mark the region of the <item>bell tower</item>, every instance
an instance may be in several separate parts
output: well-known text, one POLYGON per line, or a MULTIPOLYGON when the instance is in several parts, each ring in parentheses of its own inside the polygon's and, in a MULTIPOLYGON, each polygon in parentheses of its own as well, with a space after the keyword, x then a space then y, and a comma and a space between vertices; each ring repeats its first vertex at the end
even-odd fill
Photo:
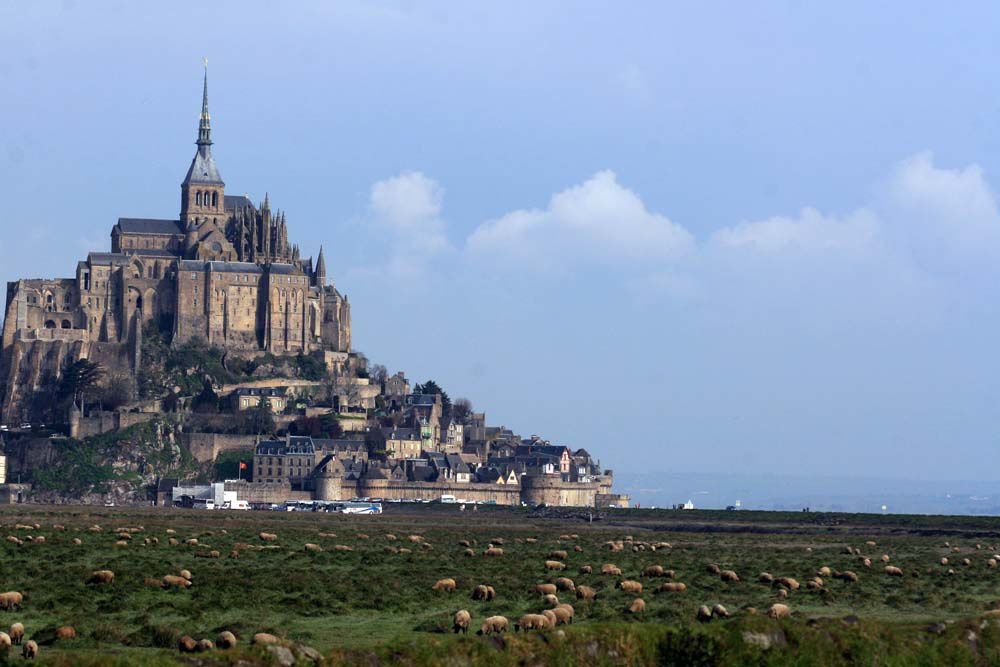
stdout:
POLYGON ((206 57, 203 90, 203 99, 198 131, 197 150, 186 176, 181 185, 181 206, 180 219, 187 233, 187 244, 189 248, 202 236, 201 230, 208 223, 223 230, 225 226, 224 184, 212 156, 211 149, 212 144, 211 135, 210 115, 208 109, 207 62, 206 57))

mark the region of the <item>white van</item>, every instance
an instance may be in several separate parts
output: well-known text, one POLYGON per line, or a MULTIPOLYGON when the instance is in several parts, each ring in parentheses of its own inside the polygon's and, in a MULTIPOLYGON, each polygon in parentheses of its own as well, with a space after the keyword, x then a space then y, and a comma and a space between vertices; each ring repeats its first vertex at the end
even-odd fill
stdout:
POLYGON ((449 494, 442 494, 440 497, 440 503, 456 503, 457 501, 456 496, 449 494))

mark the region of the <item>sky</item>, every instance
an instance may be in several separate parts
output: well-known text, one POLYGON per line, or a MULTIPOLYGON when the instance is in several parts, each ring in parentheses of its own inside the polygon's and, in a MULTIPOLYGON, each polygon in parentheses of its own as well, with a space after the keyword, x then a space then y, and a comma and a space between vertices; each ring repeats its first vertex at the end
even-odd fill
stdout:
POLYGON ((323 244, 332 281, 352 302, 354 348, 417 382, 433 378, 454 398, 467 397, 494 424, 588 450, 615 471, 864 476, 885 479, 994 479, 1000 460, 998 336, 1000 332, 1000 212, 995 191, 1000 180, 1000 6, 995 3, 613 2, 19 2, 0 0, 0 279, 69 276, 88 251, 108 248, 117 217, 171 217, 179 212, 179 185, 194 154, 203 62, 207 56, 215 157, 230 194, 247 194, 286 211, 290 237, 310 256, 323 244))

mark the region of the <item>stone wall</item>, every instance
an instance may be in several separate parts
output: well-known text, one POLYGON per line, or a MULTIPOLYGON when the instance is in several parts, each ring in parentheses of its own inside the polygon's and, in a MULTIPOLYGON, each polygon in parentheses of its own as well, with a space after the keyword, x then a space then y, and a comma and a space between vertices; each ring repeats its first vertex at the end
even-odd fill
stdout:
POLYGON ((348 495, 344 499, 356 496, 389 499, 407 499, 438 500, 443 495, 452 495, 461 500, 484 502, 494 502, 500 505, 519 505, 521 500, 519 487, 502 485, 473 483, 459 484, 440 482, 413 482, 386 480, 360 480, 355 490, 345 483, 340 493, 348 495))
POLYGON ((565 482, 557 475, 550 476, 526 476, 521 478, 522 492, 521 497, 524 502, 535 504, 541 504, 561 506, 595 507, 596 497, 600 490, 600 482, 565 482))
POLYGON ((112 412, 102 411, 93 416, 80 419, 78 429, 74 437, 81 439, 115 430, 127 428, 133 425, 153 420, 160 415, 150 412, 112 412))
POLYGON ((186 445, 193 456, 199 463, 212 462, 221 453, 231 451, 245 451, 252 452, 254 445, 254 436, 207 433, 186 433, 181 435, 181 443, 186 445))
POLYGON ((289 483, 250 483, 244 480, 238 481, 225 481, 225 491, 236 491, 238 500, 245 500, 252 504, 281 504, 288 500, 312 500, 312 493, 308 491, 294 491, 289 483))

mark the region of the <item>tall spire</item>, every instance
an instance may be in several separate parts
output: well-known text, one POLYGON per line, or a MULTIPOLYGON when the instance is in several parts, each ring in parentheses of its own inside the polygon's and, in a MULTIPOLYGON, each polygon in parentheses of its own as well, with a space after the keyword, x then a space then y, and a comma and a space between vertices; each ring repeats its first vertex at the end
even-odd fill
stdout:
POLYGON ((326 284, 326 267, 323 247, 321 246, 317 260, 315 270, 315 282, 320 288, 326 284))
POLYGON ((208 153, 208 147, 212 145, 211 136, 210 116, 208 108, 208 98, 207 75, 208 60, 206 56, 204 63, 203 101, 199 125, 199 132, 197 144, 203 157, 208 153))

